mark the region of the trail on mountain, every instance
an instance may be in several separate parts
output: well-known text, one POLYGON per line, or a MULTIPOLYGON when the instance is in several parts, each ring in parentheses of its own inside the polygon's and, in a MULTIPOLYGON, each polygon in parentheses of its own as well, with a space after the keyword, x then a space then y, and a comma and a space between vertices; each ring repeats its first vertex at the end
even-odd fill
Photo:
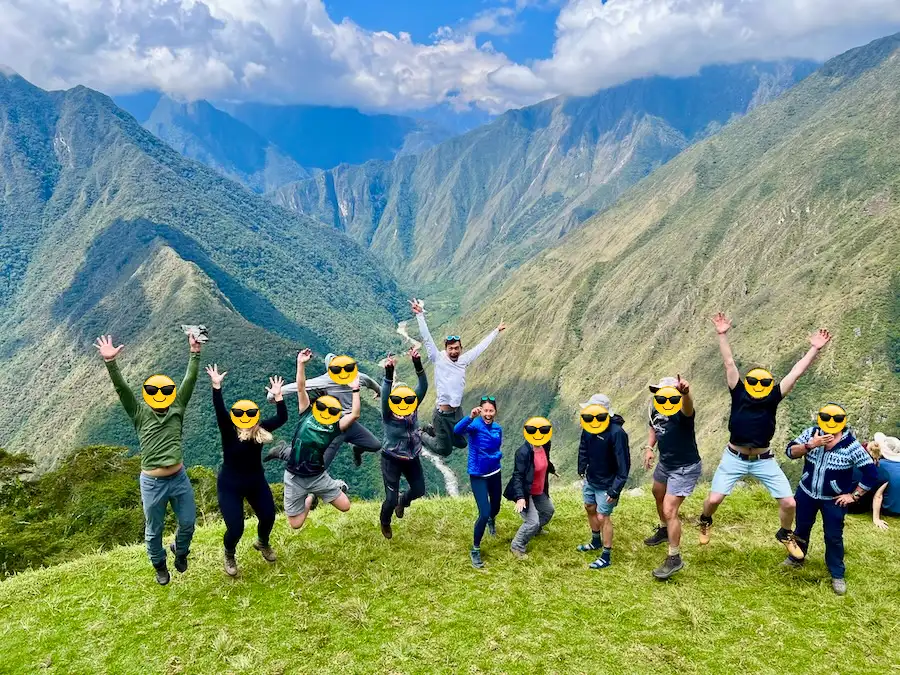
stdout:
POLYGON ((407 330, 407 321, 405 320, 398 323, 396 332, 418 350, 422 347, 422 343, 410 337, 407 330))
POLYGON ((421 454, 431 461, 444 477, 446 491, 448 495, 454 497, 459 496, 458 478, 453 470, 445 463, 441 457, 424 448, 421 454))

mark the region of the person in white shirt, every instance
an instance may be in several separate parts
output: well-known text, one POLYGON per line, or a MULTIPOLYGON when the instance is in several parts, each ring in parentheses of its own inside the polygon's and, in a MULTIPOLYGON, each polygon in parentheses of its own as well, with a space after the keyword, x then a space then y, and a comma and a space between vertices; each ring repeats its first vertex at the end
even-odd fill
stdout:
POLYGON ((422 442, 425 447, 436 454, 446 457, 450 455, 454 448, 467 448, 467 438, 454 433, 454 426, 462 417, 461 407, 465 383, 466 368, 481 354, 506 327, 503 322, 472 349, 463 352, 460 335, 448 335, 444 341, 444 350, 439 351, 427 326, 421 301, 414 299, 409 302, 416 317, 418 325, 429 359, 434 365, 434 379, 436 390, 436 407, 433 414, 432 424, 423 428, 422 442))

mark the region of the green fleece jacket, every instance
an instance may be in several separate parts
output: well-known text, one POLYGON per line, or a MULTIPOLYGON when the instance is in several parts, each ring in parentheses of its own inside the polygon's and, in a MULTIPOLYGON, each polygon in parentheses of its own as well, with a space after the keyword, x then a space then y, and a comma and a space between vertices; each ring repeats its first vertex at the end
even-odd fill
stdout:
POLYGON ((198 374, 200 353, 191 353, 186 374, 181 384, 177 389, 175 402, 162 414, 156 412, 143 402, 139 403, 123 377, 115 360, 106 362, 108 371, 120 400, 126 412, 131 419, 137 433, 141 452, 141 468, 146 471, 176 465, 183 461, 182 431, 184 412, 193 392, 198 374))

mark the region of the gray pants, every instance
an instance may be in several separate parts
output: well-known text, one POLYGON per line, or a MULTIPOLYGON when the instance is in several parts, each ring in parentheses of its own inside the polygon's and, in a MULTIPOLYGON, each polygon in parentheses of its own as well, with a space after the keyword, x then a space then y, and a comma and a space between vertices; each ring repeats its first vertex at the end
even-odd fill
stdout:
POLYGON ((421 437, 423 445, 429 450, 443 457, 447 457, 451 455, 454 448, 462 449, 467 447, 467 437, 453 433, 455 425, 462 417, 461 406, 447 411, 443 411, 438 408, 434 410, 432 422, 435 432, 434 438, 424 432, 421 437))
POLYGON ((326 470, 329 468, 341 446, 345 443, 355 446, 366 452, 377 452, 381 450, 381 441, 377 438, 365 427, 356 420, 345 432, 340 434, 329 444, 324 453, 323 460, 326 470))
POLYGON ((546 525, 550 522, 555 512, 554 505, 547 494, 531 495, 527 501, 526 508, 520 513, 523 522, 511 543, 511 548, 524 554, 528 542, 546 525))
POLYGON ((154 477, 141 473, 139 480, 143 509, 145 517, 145 540, 147 552, 152 564, 156 565, 166 561, 166 552, 162 544, 164 523, 168 504, 171 503, 177 522, 177 528, 175 534, 175 549, 178 555, 188 555, 196 524, 196 507, 193 489, 184 467, 179 472, 167 477, 154 477))

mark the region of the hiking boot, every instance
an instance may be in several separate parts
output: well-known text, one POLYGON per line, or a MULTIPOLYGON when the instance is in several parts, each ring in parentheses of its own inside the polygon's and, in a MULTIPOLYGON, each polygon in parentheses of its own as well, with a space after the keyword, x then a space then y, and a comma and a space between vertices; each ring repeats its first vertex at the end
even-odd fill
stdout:
POLYGON ((659 524, 652 535, 644 540, 644 545, 652 547, 668 542, 668 534, 667 527, 659 524))
POLYGON ((480 549, 473 548, 470 552, 471 565, 475 568, 480 569, 485 566, 483 561, 481 557, 480 549))
POLYGON ((267 562, 272 563, 277 560, 277 556, 273 549, 268 544, 264 544, 258 539, 254 542, 253 547, 260 552, 262 556, 267 562))
POLYGON ((345 494, 349 494, 349 487, 347 483, 343 481, 340 481, 340 487, 341 491, 345 494))
POLYGON ((403 519, 405 512, 405 507, 402 503, 402 501, 399 501, 394 510, 395 514, 398 519, 403 519))
POLYGON ((277 459, 283 461, 287 461, 289 454, 289 445, 283 441, 281 441, 270 448, 263 458, 263 463, 277 459))
POLYGON ((511 547, 510 550, 513 556, 520 560, 528 558, 526 551, 511 547))
POLYGON ((845 595, 847 590, 847 586, 844 579, 832 578, 832 587, 835 594, 841 596, 845 595))
POLYGON ((435 428, 433 424, 430 423, 425 425, 421 428, 421 432, 427 435, 432 437, 436 437, 436 432, 435 428))
POLYGON ((777 540, 784 545, 789 555, 798 560, 802 560, 806 557, 804 553, 797 543, 797 539, 793 531, 782 528, 775 535, 777 540))
POLYGON ((710 540, 710 536, 712 525, 712 520, 706 521, 701 517, 699 524, 700 529, 699 538, 699 544, 703 545, 707 545, 710 540))
POLYGON ((235 558, 235 552, 230 552, 226 549, 224 552, 224 572, 231 577, 236 577, 238 574, 238 569, 235 558))
POLYGON ((163 586, 169 584, 171 578, 165 561, 153 565, 156 572, 156 579, 157 583, 163 586))
POLYGON ((175 557, 174 562, 175 569, 179 572, 183 574, 187 570, 188 566, 187 554, 177 554, 174 542, 171 543, 169 548, 175 557))
POLYGON ((361 448, 357 446, 353 446, 352 449, 353 458, 353 462, 356 467, 361 467, 362 463, 363 453, 364 452, 361 448))
POLYGON ((384 524, 386 523, 381 523, 381 532, 384 537, 389 540, 392 539, 393 534, 392 533, 392 528, 390 523, 384 524))
POLYGON ((795 559, 791 556, 787 556, 785 560, 780 564, 783 566, 795 569, 801 569, 804 565, 804 561, 795 559))
POLYGON ((487 525, 490 536, 495 537, 497 536, 495 518, 490 518, 487 525))
POLYGON ((655 578, 659 580, 666 580, 682 569, 684 566, 680 554, 668 555, 662 565, 654 570, 652 573, 655 578))
POLYGON ((314 494, 310 503, 309 509, 308 509, 311 513, 311 511, 316 509, 319 504, 319 496, 314 494))

